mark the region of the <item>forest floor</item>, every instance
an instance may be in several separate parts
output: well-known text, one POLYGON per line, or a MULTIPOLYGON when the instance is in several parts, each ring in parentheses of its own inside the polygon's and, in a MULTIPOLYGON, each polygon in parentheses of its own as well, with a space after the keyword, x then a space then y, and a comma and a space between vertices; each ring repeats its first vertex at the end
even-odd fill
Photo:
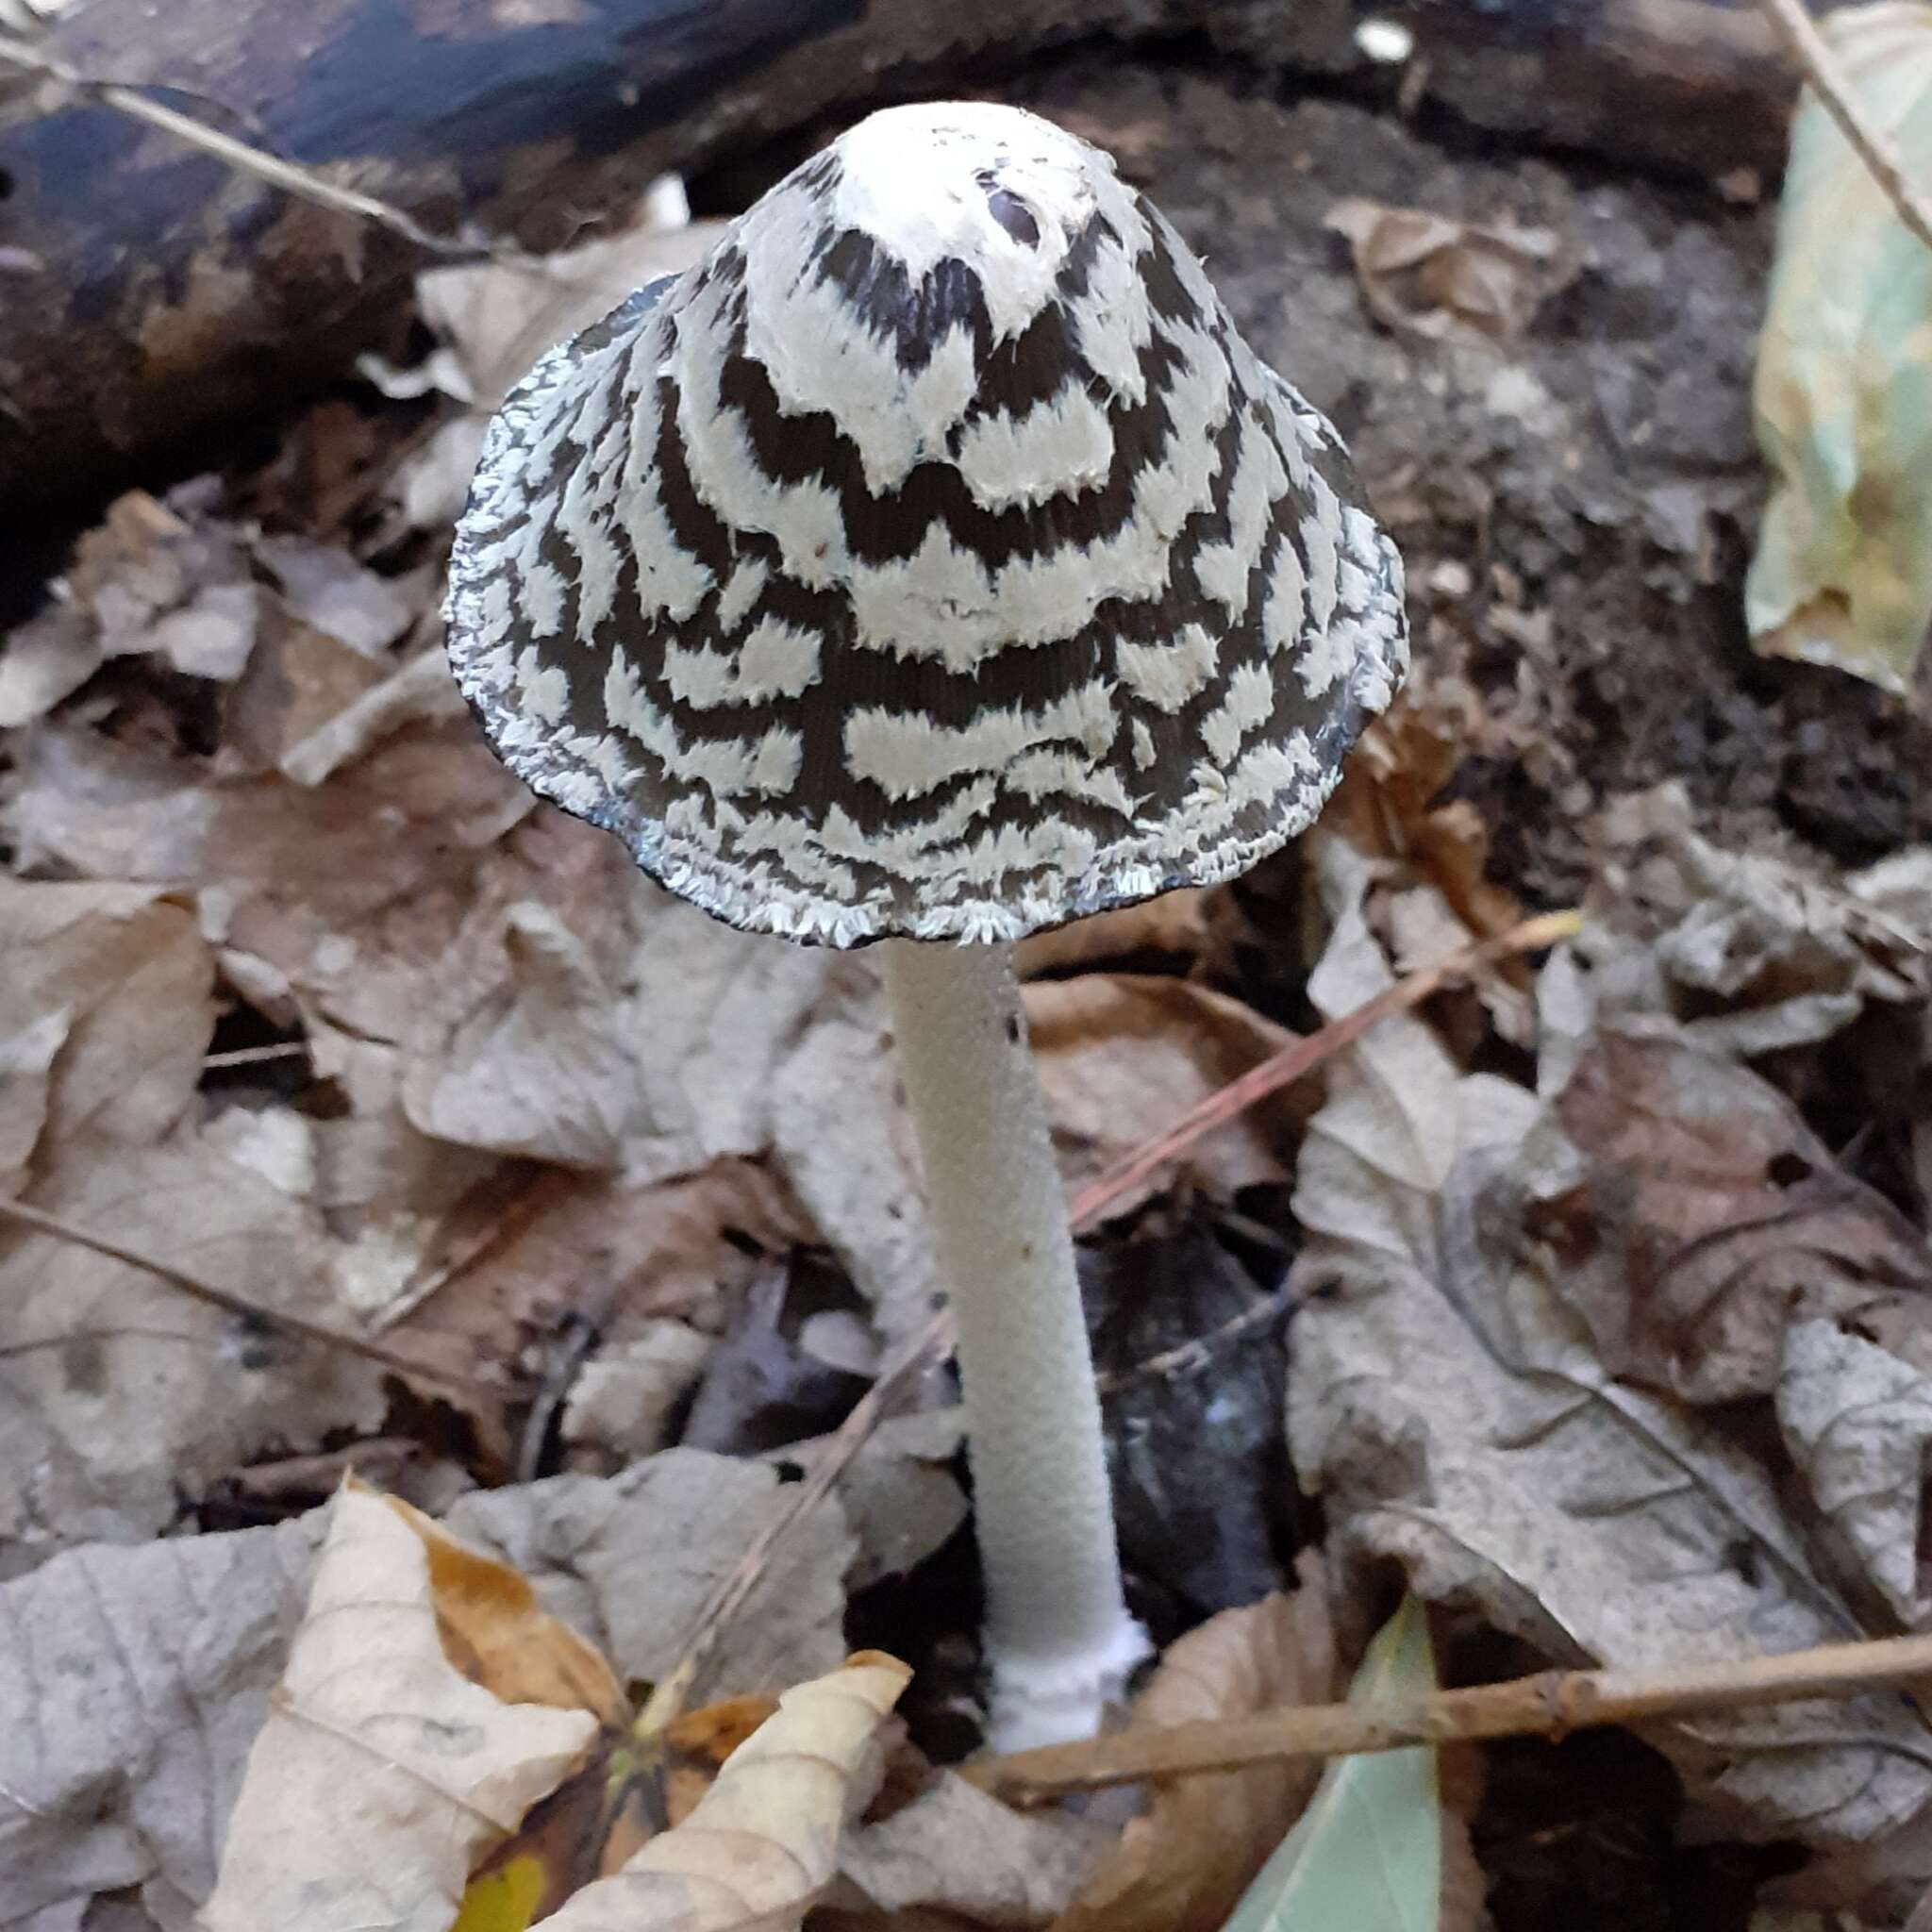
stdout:
MULTIPOLYGON (((1932 1428, 1932 706, 1749 649, 1740 585, 1764 489, 1749 394, 1774 220, 1765 183, 1639 180, 1334 98, 1272 99, 1225 64, 1085 52, 1040 64, 1014 95, 1108 148, 1199 251, 1250 341, 1338 424, 1407 564, 1416 673, 1315 836, 1236 884, 1045 935, 1024 953, 1029 1023, 1072 1193, 1284 1046, 1446 954, 1546 910, 1582 908, 1580 938, 1441 993, 1174 1157, 1091 1215, 1082 1250, 1134 1604, 1160 1643, 1221 1642, 1199 1716, 1338 1694, 1402 1574, 1431 1607, 1445 1683, 1602 1660, 1659 1667, 1924 1627, 1924 1466, 1932 1428), (1320 1596, 1334 1631, 1282 1620, 1320 1596)), ((65 1723, 0 1740, 0 1924, 174 1928, 213 1880, 213 1847, 304 1596, 326 1496, 352 1468, 516 1562, 636 1688, 663 1680, 824 1439, 929 1321, 935 1293, 910 1141, 869 963, 726 932, 636 878, 615 842, 533 805, 482 746, 443 670, 436 613, 448 535, 491 394, 564 326, 558 298, 492 266, 425 277, 422 381, 388 370, 292 409, 274 454, 118 499, 0 660, 0 1685, 65 1723)), ((1447 1868, 1478 1873, 1441 1924, 1735 1927, 1898 1923, 1932 1879, 1932 1734, 1907 1698, 1498 1742, 1444 1758, 1447 1868)), ((977 1583, 949 1376, 928 1365, 704 1653, 701 1695, 777 1691, 870 1644, 913 1663, 909 1735, 936 1761, 971 1748, 977 1583)), ((948 1814, 888 1851, 860 1833, 841 1922, 1208 1930, 1229 1900, 1174 1873, 1266 1851, 1307 1785, 1274 1792, 1238 1845, 1168 1833, 1124 1872, 1116 1835, 948 1814)), ((564 292, 593 313, 815 146, 829 126, 690 182, 696 228, 618 237, 564 292)))

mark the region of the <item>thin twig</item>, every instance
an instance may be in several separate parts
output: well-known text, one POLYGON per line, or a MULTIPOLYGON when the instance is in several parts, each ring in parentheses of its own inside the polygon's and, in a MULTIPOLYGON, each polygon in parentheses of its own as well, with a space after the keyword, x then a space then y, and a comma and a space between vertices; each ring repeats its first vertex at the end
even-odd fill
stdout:
POLYGON ((1075 1230, 1091 1227, 1114 1202, 1136 1190, 1157 1171, 1191 1146, 1207 1132, 1306 1074, 1388 1018, 1413 1008, 1447 984, 1510 957, 1549 948, 1580 929, 1580 915, 1571 910, 1535 917, 1492 939, 1467 946, 1415 973, 1350 1013, 1309 1035, 1296 1039, 1246 1074, 1208 1097, 1161 1136, 1128 1154, 1098 1176, 1070 1204, 1075 1230))
POLYGON ((76 95, 157 128, 275 188, 322 207, 358 217, 388 229, 418 248, 441 257, 467 260, 514 254, 499 246, 466 242, 427 231, 404 210, 376 197, 339 186, 300 166, 241 141, 122 83, 92 80, 53 55, 17 37, 0 34, 0 62, 58 84, 76 95))
POLYGON ((1230 1771, 1298 1757, 1325 1757, 1506 1736, 1547 1734, 1698 1712, 1849 1696, 1932 1676, 1932 1635, 1818 1646, 1802 1652, 1674 1669, 1559 1671, 1482 1687, 1437 1692, 1409 1704, 1339 1704, 1289 1708, 1252 1717, 1116 1733, 1081 1743, 1049 1746, 962 1766, 966 1778, 998 1796, 1021 1802, 1152 1778, 1230 1771))
POLYGON ((203 1071, 219 1070, 268 1062, 306 1056, 310 1051, 306 1041, 290 1041, 248 1048, 229 1050, 207 1055, 202 1061, 203 1071))
POLYGON ((18 1358, 37 1354, 63 1351, 85 1345, 125 1340, 152 1341, 205 1350, 210 1347, 208 1337, 130 1324, 117 1325, 77 1329, 59 1334, 31 1338, 0 1345, 0 1360, 18 1358))
POLYGON ((496 1392, 482 1379, 440 1368, 374 1342, 293 1314, 258 1305, 160 1258, 131 1249, 85 1228, 16 1201, 0 1199, 0 1218, 149 1274, 193 1299, 217 1307, 258 1328, 275 1331, 361 1357, 402 1374, 473 1391, 496 1392))
POLYGON ((1150 1380, 1170 1379, 1209 1365, 1217 1352, 1255 1328, 1283 1320, 1291 1302, 1285 1291, 1259 1298, 1251 1306, 1208 1331, 1125 1369, 1096 1375, 1096 1386, 1104 1398, 1150 1380))
MULTIPOLYGON (((1382 1021, 1414 1007, 1448 982, 1507 957, 1547 948, 1578 930, 1579 915, 1562 912, 1533 919, 1491 941, 1466 947, 1412 975, 1360 1008, 1291 1045, 1192 1110, 1173 1129, 1108 1171, 1069 1204, 1070 1221, 1075 1233, 1088 1231, 1119 1194, 1263 1095, 1310 1071, 1382 1021)), ((954 1341, 951 1310, 942 1307, 885 1368, 847 1418, 823 1445, 807 1477, 699 1610, 676 1664, 655 1687, 635 1725, 636 1736, 647 1742, 679 1713, 703 1667, 714 1655, 729 1624, 754 1591, 779 1542, 829 1491, 904 1388, 927 1362, 950 1352, 954 1341)))
POLYGON ((1898 151, 1889 137, 1871 124, 1856 98, 1842 65, 1801 0, 1759 0, 1759 7, 1783 39, 1804 72, 1807 83, 1858 157, 1893 205, 1903 224, 1922 243, 1932 249, 1932 207, 1910 182, 1898 151))

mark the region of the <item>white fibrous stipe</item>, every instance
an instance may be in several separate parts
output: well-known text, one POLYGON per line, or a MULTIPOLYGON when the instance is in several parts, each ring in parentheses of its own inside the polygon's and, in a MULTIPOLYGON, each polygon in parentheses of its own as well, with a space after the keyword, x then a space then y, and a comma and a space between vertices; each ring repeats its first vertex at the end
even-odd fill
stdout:
POLYGON ((1320 810, 1362 724, 1390 700, 1407 662, 1401 570, 1330 425, 1247 347, 1187 245, 1098 151, 1035 115, 990 105, 889 108, 791 174, 728 228, 698 267, 633 296, 602 324, 545 355, 493 418, 452 558, 446 630, 457 676, 501 754, 541 794, 616 832, 663 884, 736 925, 842 947, 891 936, 1003 941, 1111 905, 1236 875, 1303 829, 1320 810))

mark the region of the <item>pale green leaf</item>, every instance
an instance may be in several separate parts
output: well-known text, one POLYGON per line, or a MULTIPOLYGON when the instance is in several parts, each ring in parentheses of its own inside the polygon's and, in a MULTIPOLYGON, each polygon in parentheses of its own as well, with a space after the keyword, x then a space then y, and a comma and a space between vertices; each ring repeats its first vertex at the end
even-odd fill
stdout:
MULTIPOLYGON (((1224 1929, 1234 1932, 1437 1932, 1441 1890, 1442 1823, 1434 1748, 1419 1747, 1332 1760, 1309 1806, 1244 1895, 1224 1929)), ((1436 1690, 1435 1667, 1424 1606, 1409 1595, 1372 1642, 1350 1691, 1351 1702, 1406 1709, 1436 1690)))
MULTIPOLYGON (((1895 691, 1906 688, 1932 616, 1932 253, 1902 225, 1889 198, 1809 92, 1796 114, 1780 214, 1777 251, 1753 392, 1757 431, 1774 480, 1746 588, 1746 621, 1759 651, 1835 665, 1895 691)), ((1932 7, 1916 0, 1879 0, 1832 12, 1824 25, 1868 123, 1890 140, 1912 180, 1932 180, 1932 7)))

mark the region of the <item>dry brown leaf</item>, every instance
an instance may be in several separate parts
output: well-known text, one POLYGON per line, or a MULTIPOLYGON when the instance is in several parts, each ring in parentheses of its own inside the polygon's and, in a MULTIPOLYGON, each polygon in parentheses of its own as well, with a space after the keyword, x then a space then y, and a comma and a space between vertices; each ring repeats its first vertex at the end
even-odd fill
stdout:
POLYGON ((1924 1629, 1932 1620, 1932 1592, 1919 1555, 1925 1471, 1932 1449, 1932 1374, 1927 1373, 1924 1341, 1909 1354, 1897 1353, 1866 1332, 1861 1319, 1793 1321, 1785 1332, 1776 1403, 1783 1438, 1817 1505, 1857 1569, 1868 1577, 1903 1627, 1924 1629))
MULTIPOLYGON (((1562 1189, 1561 1166, 1524 1158, 1540 1106, 1529 1092, 1489 1075, 1463 1076, 1422 1022, 1398 1018, 1371 1033, 1330 1067, 1330 1095, 1303 1147, 1294 1207, 1304 1231, 1288 1412, 1293 1466, 1328 1511, 1331 1557, 1350 1565, 1400 1560, 1418 1594, 1472 1608, 1553 1659, 1646 1667, 1736 1657, 1741 1632, 1755 1650, 1785 1651, 1863 1634, 1848 1602, 1819 1569, 1804 1525, 1792 1522, 1777 1480, 1728 1434, 1677 1402, 1612 1378, 1559 1292, 1567 1271, 1559 1254, 1525 1237, 1511 1203, 1562 1189)), ((1885 1837, 1932 1800, 1924 1723, 1904 1701, 1872 1696, 1840 1707, 1827 1734, 1799 1707, 1645 1726, 1712 1822, 1754 1837, 1789 1836, 1829 1855, 1885 1837)), ((1391 982, 1357 905, 1338 911, 1338 932, 1309 988, 1324 1013, 1349 1011, 1391 982)))
POLYGON ((1607 930, 1591 936, 1600 1010, 1665 1010, 1682 1019, 1692 1035, 1716 1050, 1740 1057, 1827 1039, 1870 1005, 1912 1006, 1932 1000, 1932 847, 1912 847, 1850 876, 1834 874, 1795 846, 1727 850, 1699 834, 1687 791, 1675 782, 1616 802, 1598 822, 1606 864, 1591 908, 1607 930))
POLYGON ((15 740, 18 779, 10 814, 21 869, 65 869, 81 876, 196 886, 201 893, 204 930, 219 944, 258 957, 326 1008, 333 997, 349 1019, 373 1007, 387 1024, 367 1030, 392 1039, 414 1007, 389 975, 425 970, 468 907, 470 871, 486 852, 533 810, 530 796, 467 731, 418 731, 391 739, 322 786, 307 790, 272 775, 218 783, 205 766, 136 749, 85 730, 42 727, 15 740))
MULTIPOLYGON (((1064 1180, 1072 1191, 1167 1127, 1182 1113, 1286 1044, 1290 1034, 1241 1002, 1191 981, 1142 975, 1087 974, 1069 979, 1033 982, 1022 989, 1028 1026, 1064 1180)), ((1290 1103, 1276 1095, 1195 1144, 1180 1163, 1158 1170, 1141 1188, 1109 1205, 1115 1218, 1174 1185, 1177 1171, 1224 1197, 1245 1186, 1284 1177, 1283 1150, 1294 1131, 1290 1103)))
POLYGON ((651 1318, 626 1341, 602 1348, 575 1379, 561 1417, 561 1438, 574 1452, 573 1466, 594 1467, 598 1457, 613 1467, 664 1446, 675 1412, 698 1382, 716 1345, 715 1340, 676 1320, 651 1318))
MULTIPOLYGON (((189 910, 148 887, 25 882, 0 877, 0 1042, 8 1042, 22 1080, 32 1082, 37 1061, 44 1086, 43 1117, 23 1147, 19 1114, 10 1133, 0 1127, 0 1167, 24 1166, 42 1134, 50 1146, 83 1134, 139 1143, 156 1142, 182 1119, 192 1099, 214 1023, 212 959, 189 910)), ((0 1085, 0 1110, 19 1108, 11 1076, 0 1085)))
POLYGON ((604 978, 590 949, 552 908, 537 900, 519 900, 490 921, 486 933, 465 937, 459 957, 475 975, 468 1008, 448 1016, 435 1042, 413 1059, 402 1090, 406 1112, 419 1130, 434 1139, 591 1170, 622 1168, 625 1134, 641 1098, 619 1014, 616 990, 604 978))
POLYGON ((84 879, 176 884, 197 878, 216 801, 201 768, 151 748, 125 745, 65 722, 17 730, 8 742, 11 765, 4 818, 16 872, 65 874, 84 879))
MULTIPOLYGON (((1486 824, 1470 801, 1441 797, 1486 729, 1475 693, 1458 679, 1440 679, 1404 692, 1385 716, 1371 723, 1324 816, 1322 837, 1340 836, 1353 849, 1358 865, 1372 869, 1368 895, 1371 919, 1401 973, 1419 971, 1477 940, 1494 938, 1519 924, 1524 913, 1513 894, 1489 881, 1490 838, 1486 824)), ((1496 1031, 1516 1046, 1531 1045, 1533 1024, 1527 992, 1532 975, 1524 962, 1511 959, 1483 973, 1474 991, 1496 1031)))
POLYGON ((912 1135, 874 983, 855 996, 832 977, 821 986, 824 1001, 815 1024, 777 1065, 769 1096, 774 1162, 869 1304, 874 1327, 891 1348, 906 1342, 928 1322, 940 1287, 912 1135))
POLYGON ((165 504, 140 491, 130 491, 111 504, 101 525, 79 539, 66 580, 73 601, 95 624, 103 658, 146 653, 161 657, 186 675, 227 681, 241 675, 255 642, 259 600, 239 530, 208 514, 207 506, 219 498, 204 482, 183 486, 165 504))
MULTIPOLYGON (((259 1332, 141 1270, 42 1234, 0 1225, 0 1345, 24 1351, 7 1364, 10 1397, 28 1410, 80 1490, 53 1521, 46 1517, 35 1457, 0 1457, 0 1532, 12 1525, 35 1544, 86 1535, 156 1535, 175 1517, 182 1493, 196 1495, 273 1443, 287 1453, 316 1448, 331 1432, 373 1432, 384 1412, 381 1369, 345 1353, 259 1332), (75 1503, 89 1514, 66 1522, 75 1503)), ((329 1321, 336 1247, 314 1204, 305 1196, 299 1117, 234 1111, 192 1136, 177 1131, 165 1144, 146 1147, 78 1138, 62 1142, 58 1158, 43 1163, 25 1199, 36 1208, 179 1266, 257 1306, 329 1321)))
POLYGON ((383 665, 327 633, 283 615, 267 624, 247 669, 228 692, 222 718, 225 753, 254 770, 278 769, 291 777, 291 754, 389 678, 383 665))
POLYGON ((57 601, 8 633, 4 651, 0 651, 0 730, 25 725, 43 717, 88 680, 105 660, 97 627, 69 601, 57 601))
POLYGON ((942 1913, 948 1924, 1021 1928, 1046 1926, 1068 1906, 1115 1840, 1110 1827, 1060 1807, 1024 1812, 1008 1807, 951 1773, 934 1773, 911 1801, 848 1833, 841 1859, 841 1881, 833 1899, 851 1911, 863 1900, 875 1924, 894 1928, 924 1912, 942 1913))
MULTIPOLYGON (((835 1490, 858 1540, 858 1554, 847 1580, 855 1591, 887 1575, 902 1575, 942 1547, 966 1521, 967 1502, 954 1473, 964 1434, 963 1411, 957 1405, 893 1416, 875 1428, 839 1479, 835 1490)), ((933 1379, 944 1382, 942 1370, 933 1379)))
MULTIPOLYGON (((398 463, 387 481, 388 491, 404 525, 410 529, 441 532, 450 529, 461 513, 479 458, 489 418, 473 412, 443 424, 398 463)), ((467 389, 474 387, 465 377, 456 385, 467 389)))
POLYGON ((0 1923, 11 1927, 77 1927, 108 1909, 97 1894, 119 1894, 128 1928, 183 1927, 213 1885, 220 1835, 301 1608, 322 1511, 269 1530, 82 1545, 0 1584, 0 1706, 25 1719, 0 1730, 0 1923))
MULTIPOLYGON (((219 1879, 200 1921, 208 1932, 317 1932, 345 1926, 447 1926, 478 1859, 589 1756, 599 1731, 593 1713, 542 1703, 508 1703, 462 1674, 444 1651, 433 1561, 414 1514, 352 1486, 337 1496, 308 1604, 231 1817, 219 1879)), ((524 1618, 525 1636, 549 1643, 548 1619, 524 1618)))
POLYGON ((53 1069, 66 1034, 66 1016, 57 1009, 0 1036, 0 1198, 16 1194, 28 1178, 28 1166, 46 1124, 53 1069))
MULTIPOLYGON (((1157 1790, 1145 1813, 1129 1824, 1119 1844, 1052 1932, 1216 1932, 1300 1813, 1321 1773, 1313 1761, 1263 1766, 1247 1772, 1174 1780, 1157 1790)), ((1248 1716, 1279 1707, 1329 1702, 1340 1694, 1341 1677, 1319 1563, 1306 1561, 1293 1595, 1275 1594, 1250 1607, 1224 1611, 1172 1644, 1134 1710, 1134 1729, 1248 1716)))
MULTIPOLYGON (((396 1498, 381 1498, 414 1533, 423 1544, 438 1637, 448 1663, 506 1704, 538 1704, 567 1710, 588 1710, 608 1725, 617 1724, 627 1710, 624 1693, 606 1660, 568 1625, 541 1608, 529 1581, 519 1572, 460 1541, 437 1523, 396 1498)), ((352 1479, 347 1489, 359 1493, 362 1487, 352 1479)))
POLYGON ((477 866, 531 810, 529 796, 465 733, 415 732, 391 739, 315 789, 296 787, 275 776, 215 789, 203 838, 188 872, 201 884, 205 924, 224 947, 265 961, 293 988, 307 1008, 377 1041, 406 1041, 450 969, 439 958, 472 909, 477 866))
POLYGON ((276 579, 289 611, 302 624, 341 642, 366 658, 377 658, 403 636, 417 615, 418 602, 405 586, 364 566, 341 549, 300 535, 259 536, 254 542, 255 553, 276 579))
POLYGON ((1671 1035, 1606 1028, 1581 1052, 1545 1123, 1525 1144, 1524 1166, 1555 1178, 1523 1206, 1524 1230, 1546 1250, 1552 1289, 1583 1318, 1605 1368, 1704 1406, 1771 1393, 1779 1384, 1787 1330, 1796 1322, 1857 1318, 1868 1330, 1883 1310, 1922 1339, 1919 1350, 1932 1367, 1932 1257, 1915 1229, 1883 1195, 1843 1173, 1787 1100, 1759 1076, 1671 1035))
POLYGON ((756 1730, 778 1711, 778 1700, 767 1694, 750 1693, 721 1700, 674 1717, 664 1729, 664 1741, 675 1750, 722 1765, 756 1730))
MULTIPOLYGON (((848 1262, 890 1339, 926 1318, 932 1266, 872 974, 860 965, 722 928, 641 879, 615 841, 532 805, 465 724, 386 731, 433 690, 455 693, 445 670, 419 659, 280 752, 285 776, 160 758, 77 728, 42 728, 25 741, 11 817, 28 864, 174 881, 192 891, 225 981, 279 1025, 300 1025, 326 1108, 307 1126, 314 1201, 331 1215, 338 1300, 378 1320, 434 1274, 443 1218, 491 1179, 500 1156, 533 1157, 670 1189, 654 1203, 599 1195, 598 1220, 624 1232, 612 1246, 592 1224, 577 1240, 553 1216, 562 1264, 546 1292, 468 1297, 448 1328, 499 1363, 545 1335, 544 1311, 595 1306, 625 1318, 679 1314, 745 1272, 726 1237, 737 1228, 769 1249, 825 1238, 848 1262), (804 1200, 809 1222, 767 1183, 748 1224, 741 1187, 710 1188, 693 1177, 764 1159, 804 1200), (856 1094, 863 1073, 877 1101, 825 1113, 826 1091, 856 1094)), ((9 1099, 8 1145, 38 1132, 40 1041, 12 1048, 25 1073, 9 1099)), ((501 1422, 478 1424, 502 1453, 501 1422)))
POLYGON ((418 305, 425 321, 451 344, 454 365, 438 368, 439 383, 484 413, 493 410, 505 391, 546 348, 594 323, 649 281, 682 271, 700 260, 724 228, 721 221, 663 225, 647 204, 629 226, 529 265, 494 262, 432 270, 418 278, 418 305))
MULTIPOLYGON (((414 724, 451 725, 466 718, 466 708, 439 644, 417 653, 391 675, 348 697, 340 708, 328 709, 334 695, 304 708, 291 724, 302 725, 302 736, 291 736, 274 759, 286 775, 301 785, 316 786, 386 740, 414 724)), ((347 679, 337 680, 345 692, 347 679)))
MULTIPOLYGON (((182 1929, 213 1886, 221 1833, 302 1609, 328 1511, 320 1509, 275 1528, 96 1544, 61 1553, 0 1585, 0 1709, 42 1718, 0 1727, 0 1924, 74 1928, 83 1923, 182 1929)), ((792 1493, 758 1466, 672 1451, 607 1482, 575 1477, 475 1494, 453 1508, 447 1527, 466 1541, 509 1551, 542 1606, 594 1639, 625 1681, 660 1676, 702 1603, 792 1493)), ((721 1666, 727 1678, 779 1687, 831 1668, 845 1655, 840 1577, 853 1549, 836 1499, 801 1526, 775 1560, 772 1598, 754 1605, 746 1628, 725 1639, 721 1666)), ((61 1480, 57 1460, 40 1456, 16 1465, 4 1379, 0 1379, 0 1462, 35 1469, 44 1495, 61 1480)))
POLYGON ((1182 888, 1132 905, 1103 911, 1029 935, 1017 947, 1017 969, 1025 977, 1149 954, 1160 954, 1191 960, 1207 949, 1210 933, 1210 910, 1216 889, 1182 888))
POLYGON ((1435 340, 1500 345, 1520 337, 1542 302, 1565 284, 1573 271, 1565 261, 1560 238, 1550 229, 1459 221, 1417 209, 1352 197, 1334 206, 1325 225, 1348 238, 1365 301, 1374 317, 1391 329, 1435 340))
MULTIPOLYGON (((399 1237, 388 1249, 415 1265, 382 1276, 372 1270, 361 1309, 398 1346, 430 1353, 441 1366, 475 1371, 518 1359, 531 1341, 588 1314, 596 1317, 600 1346, 573 1383, 562 1428, 583 1467, 610 1470, 662 1446, 662 1426, 712 1345, 677 1318, 709 1318, 750 1280, 763 1254, 779 1253, 812 1237, 765 1169, 746 1161, 720 1161, 694 1174, 636 1188, 615 1177, 534 1168, 492 1169, 473 1191, 406 1246, 399 1237)), ((509 1383, 493 1403, 467 1393, 460 1400, 492 1454, 509 1456, 515 1409, 528 1391, 509 1383)), ((449 1401, 451 1392, 424 1384, 425 1397, 449 1401)))
POLYGON ((547 1923, 563 1932, 790 1932, 833 1878, 844 1820, 867 1803, 876 1777, 875 1735, 910 1677, 906 1666, 878 1653, 858 1653, 838 1672, 783 1693, 777 1713, 732 1755, 684 1824, 652 1838, 621 1872, 585 1888, 547 1923))
POLYGON ((243 675, 266 618, 276 610, 273 594, 254 583, 242 530, 211 514, 220 493, 205 479, 180 486, 165 502, 136 490, 111 503, 101 524, 77 540, 67 574, 54 584, 54 602, 10 636, 0 658, 0 728, 27 724, 43 717, 110 658, 146 654, 191 676, 228 683, 243 675))
POLYGON ((1372 723, 1348 765, 1341 787, 1324 819, 1324 827, 1345 833, 1362 853, 1400 859, 1413 876, 1434 887, 1470 937, 1493 939, 1520 922, 1524 912, 1512 894, 1487 880, 1491 842, 1487 827, 1472 803, 1440 796, 1483 736, 1482 710, 1474 691, 1458 681, 1443 679, 1400 696, 1388 713, 1372 723))
MULTIPOLYGON (((658 1681, 677 1664, 701 1609, 788 1505, 791 1492, 776 1472, 758 1463, 679 1446, 668 1449, 608 1479, 568 1474, 529 1486, 468 1493, 450 1509, 451 1531, 488 1547, 520 1571, 553 1578, 544 1606, 592 1636, 628 1681, 658 1681)), ((842 1633, 846 1576, 858 1551, 837 1496, 820 1505, 769 1555, 748 1604, 691 1688, 694 1702, 742 1692, 777 1690, 832 1668, 846 1650, 842 1633)))

